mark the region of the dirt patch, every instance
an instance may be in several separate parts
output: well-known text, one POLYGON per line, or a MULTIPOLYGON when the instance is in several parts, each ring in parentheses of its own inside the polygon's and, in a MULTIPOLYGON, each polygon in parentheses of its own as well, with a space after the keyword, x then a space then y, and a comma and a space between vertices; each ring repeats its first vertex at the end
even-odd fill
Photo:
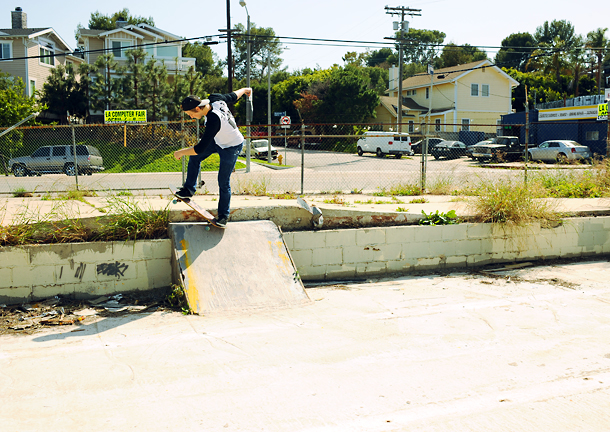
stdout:
POLYGON ((79 331, 79 325, 88 324, 100 318, 121 316, 127 314, 148 313, 159 310, 174 311, 181 311, 180 307, 174 307, 169 304, 166 296, 158 293, 142 293, 138 294, 103 296, 89 301, 66 298, 57 296, 46 300, 19 305, 0 305, 0 335, 12 334, 17 335, 29 335, 51 327, 65 327, 66 331, 79 331))

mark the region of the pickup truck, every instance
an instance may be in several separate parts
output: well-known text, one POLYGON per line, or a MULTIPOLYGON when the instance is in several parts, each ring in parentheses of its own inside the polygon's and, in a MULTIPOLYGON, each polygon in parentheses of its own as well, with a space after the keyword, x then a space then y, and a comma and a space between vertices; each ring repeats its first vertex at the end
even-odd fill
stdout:
POLYGON ((521 145, 517 136, 499 136, 478 143, 470 147, 471 157, 481 162, 498 161, 505 161, 518 160, 522 158, 524 154, 524 146, 521 145))

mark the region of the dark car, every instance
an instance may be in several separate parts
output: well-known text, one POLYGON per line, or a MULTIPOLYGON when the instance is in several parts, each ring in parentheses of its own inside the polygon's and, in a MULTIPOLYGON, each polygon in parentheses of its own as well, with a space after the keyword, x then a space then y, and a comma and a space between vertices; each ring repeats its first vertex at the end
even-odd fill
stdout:
POLYGON ((430 154, 436 159, 444 158, 449 159, 456 159, 466 155, 466 151, 467 147, 463 142, 459 141, 442 141, 430 150, 430 154))
MULTIPOLYGON (((305 130, 303 133, 303 140, 306 147, 310 146, 315 147, 319 147, 322 142, 320 137, 312 136, 314 135, 311 131, 305 130)), ((287 145, 299 148, 301 148, 301 142, 302 130, 295 130, 292 134, 288 136, 287 141, 287 145)))
MULTIPOLYGON (((415 154, 421 154, 422 152, 422 146, 424 142, 424 140, 420 140, 412 144, 411 149, 414 153, 415 154)), ((429 138, 428 149, 428 154, 432 154, 430 152, 432 148, 433 148, 439 143, 443 141, 443 139, 439 138, 429 138)))
POLYGON ((78 168, 78 173, 90 175, 94 172, 98 172, 104 170, 103 161, 102 157, 97 148, 87 145, 76 145, 76 158, 73 151, 73 146, 69 145, 61 145, 57 146, 44 146, 39 148, 30 156, 17 157, 9 160, 9 167, 15 177, 30 176, 52 173, 64 173, 69 176, 74 176, 76 172, 75 163, 78 168))

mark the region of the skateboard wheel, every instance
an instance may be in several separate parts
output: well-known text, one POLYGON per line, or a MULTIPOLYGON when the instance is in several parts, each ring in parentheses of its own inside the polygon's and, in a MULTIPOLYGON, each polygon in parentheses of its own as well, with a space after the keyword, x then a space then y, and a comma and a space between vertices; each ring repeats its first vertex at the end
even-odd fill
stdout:
POLYGON ((175 199, 171 202, 174 204, 177 204, 178 201, 175 199))
POLYGON ((206 231, 209 231, 210 229, 209 225, 208 227, 207 225, 205 228, 206 231))

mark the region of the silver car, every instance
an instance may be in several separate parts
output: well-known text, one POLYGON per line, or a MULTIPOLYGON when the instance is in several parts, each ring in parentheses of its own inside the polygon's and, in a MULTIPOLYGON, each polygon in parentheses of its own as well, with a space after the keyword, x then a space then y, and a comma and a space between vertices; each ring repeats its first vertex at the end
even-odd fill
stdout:
POLYGON ((52 173, 64 173, 69 176, 74 176, 76 172, 75 163, 78 168, 78 173, 90 175, 94 172, 98 172, 104 170, 102 157, 97 148, 87 145, 76 145, 76 156, 75 158, 73 146, 67 145, 60 145, 58 146, 44 146, 39 148, 30 156, 17 157, 9 160, 9 168, 15 177, 30 176, 52 173))
POLYGON ((539 146, 528 149, 528 159, 532 161, 564 162, 571 160, 587 159, 592 157, 592 153, 588 147, 571 140, 551 140, 541 143, 539 146))

